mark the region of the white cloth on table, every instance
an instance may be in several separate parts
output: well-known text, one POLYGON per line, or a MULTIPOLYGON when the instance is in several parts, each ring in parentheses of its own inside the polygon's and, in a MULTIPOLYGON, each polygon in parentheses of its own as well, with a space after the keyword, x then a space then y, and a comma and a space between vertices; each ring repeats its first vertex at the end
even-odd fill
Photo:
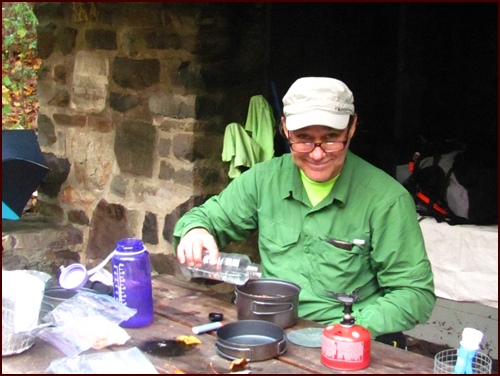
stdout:
POLYGON ((433 217, 426 217, 419 222, 422 230, 428 255, 434 275, 436 296, 442 298, 460 302, 473 302, 498 309, 498 226, 457 225, 451 226, 444 222, 438 223, 433 217))

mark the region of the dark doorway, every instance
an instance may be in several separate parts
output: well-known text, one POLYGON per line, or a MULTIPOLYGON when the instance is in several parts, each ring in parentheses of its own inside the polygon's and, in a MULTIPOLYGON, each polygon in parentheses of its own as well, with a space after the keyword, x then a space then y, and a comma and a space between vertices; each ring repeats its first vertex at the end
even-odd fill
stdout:
POLYGON ((374 164, 387 170, 407 157, 407 151, 420 133, 431 139, 453 138, 488 153, 496 162, 498 150, 497 139, 498 61, 498 3, 271 3, 271 79, 276 83, 276 90, 280 99, 296 78, 303 76, 329 76, 343 80, 353 91, 359 120, 358 131, 351 148, 374 164))

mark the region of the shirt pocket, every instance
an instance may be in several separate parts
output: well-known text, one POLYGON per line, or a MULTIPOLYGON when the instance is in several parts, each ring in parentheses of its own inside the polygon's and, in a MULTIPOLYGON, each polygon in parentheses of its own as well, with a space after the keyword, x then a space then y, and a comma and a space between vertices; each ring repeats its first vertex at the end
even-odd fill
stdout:
POLYGON ((260 246, 271 253, 282 253, 287 251, 294 247, 297 243, 300 235, 300 232, 288 224, 280 223, 270 219, 265 218, 261 218, 261 223, 259 224, 260 246))
POLYGON ((357 269, 369 260, 369 244, 357 245, 359 244, 352 244, 352 239, 349 240, 340 238, 328 238, 328 240, 322 239, 318 239, 312 248, 321 265, 328 267, 351 272, 357 269))
MULTIPOLYGON (((311 248, 311 262, 315 263, 317 272, 310 276, 314 283, 314 290, 320 296, 325 296, 326 291, 347 292, 351 292, 373 278, 373 274, 370 263, 370 250, 369 238, 364 238, 364 244, 354 244, 350 250, 345 246, 336 246, 332 244, 325 239, 318 239, 311 248)), ((335 241, 353 244, 353 238, 347 238, 335 237, 335 241)))

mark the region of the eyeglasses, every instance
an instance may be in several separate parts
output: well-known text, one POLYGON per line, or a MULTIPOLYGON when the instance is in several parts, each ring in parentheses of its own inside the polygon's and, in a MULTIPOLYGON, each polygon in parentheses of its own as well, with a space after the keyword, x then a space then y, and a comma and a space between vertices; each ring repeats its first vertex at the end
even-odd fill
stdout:
POLYGON ((344 141, 331 141, 319 143, 307 142, 291 142, 289 139, 288 142, 290 147, 293 151, 303 153, 311 153, 315 148, 319 146, 323 151, 327 153, 340 151, 344 149, 348 141, 347 137, 344 141))

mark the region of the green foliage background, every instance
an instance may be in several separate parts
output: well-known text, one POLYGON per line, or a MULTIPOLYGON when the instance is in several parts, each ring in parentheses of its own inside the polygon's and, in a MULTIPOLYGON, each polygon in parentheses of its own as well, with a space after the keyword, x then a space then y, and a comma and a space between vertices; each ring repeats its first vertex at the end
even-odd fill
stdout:
POLYGON ((37 72, 41 63, 41 59, 37 57, 37 38, 36 29, 38 21, 33 11, 34 2, 2 2, 2 129, 36 129, 36 118, 38 111, 38 103, 36 95, 37 72))

